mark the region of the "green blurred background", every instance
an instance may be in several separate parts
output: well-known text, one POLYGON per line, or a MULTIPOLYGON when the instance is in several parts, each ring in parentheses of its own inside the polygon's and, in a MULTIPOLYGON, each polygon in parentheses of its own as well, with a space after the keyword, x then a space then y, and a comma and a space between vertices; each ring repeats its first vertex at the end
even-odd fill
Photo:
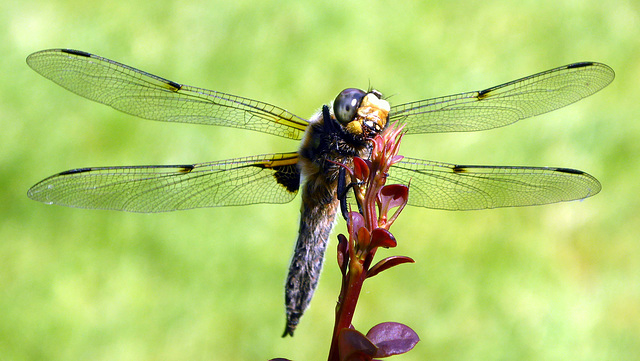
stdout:
POLYGON ((64 46, 92 52, 179 82, 267 101, 306 118, 345 87, 376 87, 397 103, 484 88, 571 62, 589 60, 605 62, 615 70, 618 78, 602 92, 567 108, 501 129, 477 133, 407 136, 401 152, 412 157, 460 163, 574 167, 595 175, 604 184, 602 193, 584 201, 537 207, 467 212, 448 212, 409 208, 394 227, 400 246, 379 256, 398 254, 414 257, 416 264, 400 266, 366 283, 354 322, 363 331, 382 321, 408 323, 422 338, 415 350, 397 359, 410 360, 636 360, 640 352, 640 184, 639 154, 640 4, 636 1, 487 1, 299 2, 159 0, 155 1, 1 0, 0 19, 1 72, 0 125, 0 360, 265 360, 276 356, 308 361, 326 359, 339 283, 333 236, 318 291, 294 338, 280 339, 284 324, 283 283, 297 230, 299 199, 289 204, 206 209, 151 215, 74 209, 40 204, 26 198, 27 188, 51 174, 76 167, 199 162, 296 149, 296 142, 240 130, 139 120, 73 95, 31 71, 23 60, 33 51, 64 46))

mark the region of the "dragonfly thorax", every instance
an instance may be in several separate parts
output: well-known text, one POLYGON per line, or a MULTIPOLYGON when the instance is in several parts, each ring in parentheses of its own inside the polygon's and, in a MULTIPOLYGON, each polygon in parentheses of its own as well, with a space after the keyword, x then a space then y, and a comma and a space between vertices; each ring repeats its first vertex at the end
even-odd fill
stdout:
POLYGON ((367 157, 371 145, 369 141, 386 127, 390 108, 389 103, 381 98, 382 94, 374 90, 367 93, 359 89, 350 88, 342 91, 336 98, 331 107, 324 105, 322 109, 311 118, 299 150, 302 174, 308 177, 312 174, 322 174, 331 184, 338 168, 336 163, 349 164, 354 156, 367 157))

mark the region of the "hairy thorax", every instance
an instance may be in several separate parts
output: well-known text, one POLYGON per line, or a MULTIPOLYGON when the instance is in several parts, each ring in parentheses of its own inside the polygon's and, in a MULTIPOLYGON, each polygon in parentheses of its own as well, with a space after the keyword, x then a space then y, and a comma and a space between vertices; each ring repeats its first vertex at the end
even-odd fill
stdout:
POLYGON ((388 103, 381 99, 378 92, 368 94, 363 98, 354 118, 347 122, 342 122, 337 119, 332 107, 324 107, 309 120, 310 124, 303 138, 299 151, 299 165, 305 186, 303 188, 303 201, 317 202, 324 204, 332 202, 335 198, 335 192, 340 166, 352 167, 353 156, 366 158, 370 150, 370 144, 368 140, 385 128, 389 109, 388 103), (305 191, 312 199, 305 199, 305 191))

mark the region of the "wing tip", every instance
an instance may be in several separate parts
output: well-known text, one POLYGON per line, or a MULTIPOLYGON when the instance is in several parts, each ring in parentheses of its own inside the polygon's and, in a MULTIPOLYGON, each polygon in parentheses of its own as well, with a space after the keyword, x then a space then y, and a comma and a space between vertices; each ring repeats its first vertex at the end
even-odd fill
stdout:
POLYGON ((581 61, 583 62, 578 62, 566 65, 566 69, 577 69, 589 67, 597 68, 600 72, 607 73, 609 78, 609 81, 603 84, 602 88, 606 87, 609 84, 615 79, 615 71, 609 65, 602 63, 591 61, 581 61))
POLYGON ((585 187, 586 194, 582 197, 578 197, 565 200, 567 201, 582 200, 593 196, 597 194, 602 190, 602 186, 600 182, 594 177, 588 173, 580 170, 569 168, 554 168, 554 170, 558 172, 563 173, 574 175, 581 176, 584 181, 589 183, 585 187))

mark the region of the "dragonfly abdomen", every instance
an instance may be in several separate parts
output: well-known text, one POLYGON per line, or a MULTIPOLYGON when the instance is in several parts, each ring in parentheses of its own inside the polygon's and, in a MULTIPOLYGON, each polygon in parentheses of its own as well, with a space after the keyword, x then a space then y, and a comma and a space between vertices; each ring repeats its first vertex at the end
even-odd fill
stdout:
POLYGON ((330 234, 335 223, 335 219, 339 202, 335 194, 335 184, 316 189, 317 183, 309 179, 303 188, 301 214, 299 234, 291 261, 285 287, 286 327, 283 336, 292 335, 299 321, 310 302, 317 287, 324 260, 324 256, 330 234))

